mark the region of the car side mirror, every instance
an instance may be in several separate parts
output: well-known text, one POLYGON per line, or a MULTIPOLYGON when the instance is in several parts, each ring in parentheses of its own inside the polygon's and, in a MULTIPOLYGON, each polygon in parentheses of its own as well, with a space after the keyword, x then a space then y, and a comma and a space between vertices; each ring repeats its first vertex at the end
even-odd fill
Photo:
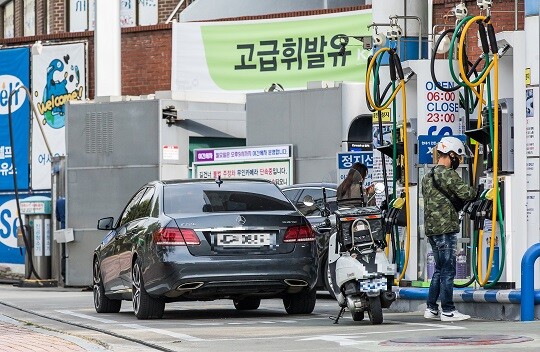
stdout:
POLYGON ((379 182, 374 184, 374 193, 377 194, 381 194, 385 191, 385 187, 384 183, 379 182))
POLYGON ((316 203, 311 195, 306 195, 303 199, 302 203, 306 206, 309 207, 313 206, 316 203))
POLYGON ((97 229, 100 230, 109 230, 113 229, 114 218, 112 217, 105 217, 107 218, 103 218, 98 221, 97 229))

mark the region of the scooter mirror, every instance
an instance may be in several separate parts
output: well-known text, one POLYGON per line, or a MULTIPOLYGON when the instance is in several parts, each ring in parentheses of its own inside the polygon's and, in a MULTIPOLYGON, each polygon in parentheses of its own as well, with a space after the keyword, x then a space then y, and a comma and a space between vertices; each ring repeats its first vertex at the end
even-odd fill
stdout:
POLYGON ((310 207, 314 205, 316 203, 311 195, 306 195, 303 199, 303 204, 306 206, 310 207))
POLYGON ((384 192, 385 188, 384 184, 379 182, 374 184, 374 192, 377 194, 382 194, 384 192))

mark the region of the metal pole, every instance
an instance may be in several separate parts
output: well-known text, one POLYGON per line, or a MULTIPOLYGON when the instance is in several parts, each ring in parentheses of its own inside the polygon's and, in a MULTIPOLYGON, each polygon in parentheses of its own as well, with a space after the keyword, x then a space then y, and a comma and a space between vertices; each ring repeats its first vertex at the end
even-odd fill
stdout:
POLYGON ((167 24, 171 22, 173 18, 176 14, 179 9, 185 1, 186 0, 181 0, 174 9, 167 19, 165 23, 167 24))
POLYGON ((522 257, 521 266, 521 321, 530 321, 534 320, 535 316, 534 298, 535 294, 534 287, 534 266, 536 259, 540 257, 540 243, 537 243, 529 248, 522 257))
POLYGON ((422 57, 422 45, 421 47, 422 39, 422 22, 420 17, 416 16, 401 16, 396 15, 392 16, 389 16, 390 20, 395 19, 405 19, 405 20, 409 19, 413 19, 417 20, 419 24, 419 28, 418 45, 419 46, 418 51, 418 59, 420 60, 422 57))

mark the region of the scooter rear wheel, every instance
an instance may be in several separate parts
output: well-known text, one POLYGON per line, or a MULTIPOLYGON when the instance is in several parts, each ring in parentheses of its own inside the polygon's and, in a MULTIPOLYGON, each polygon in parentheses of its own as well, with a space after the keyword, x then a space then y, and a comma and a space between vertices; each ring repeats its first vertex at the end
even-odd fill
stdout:
POLYGON ((369 297, 369 308, 368 313, 370 321, 372 325, 377 325, 382 324, 383 320, 383 316, 380 298, 379 296, 375 297, 369 297))

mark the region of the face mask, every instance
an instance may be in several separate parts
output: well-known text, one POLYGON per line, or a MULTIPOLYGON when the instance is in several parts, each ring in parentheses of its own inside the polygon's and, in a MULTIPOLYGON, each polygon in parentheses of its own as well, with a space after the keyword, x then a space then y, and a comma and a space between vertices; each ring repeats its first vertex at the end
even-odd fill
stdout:
POLYGON ((456 170, 458 167, 460 163, 460 158, 453 154, 450 155, 451 165, 452 169, 456 170))

